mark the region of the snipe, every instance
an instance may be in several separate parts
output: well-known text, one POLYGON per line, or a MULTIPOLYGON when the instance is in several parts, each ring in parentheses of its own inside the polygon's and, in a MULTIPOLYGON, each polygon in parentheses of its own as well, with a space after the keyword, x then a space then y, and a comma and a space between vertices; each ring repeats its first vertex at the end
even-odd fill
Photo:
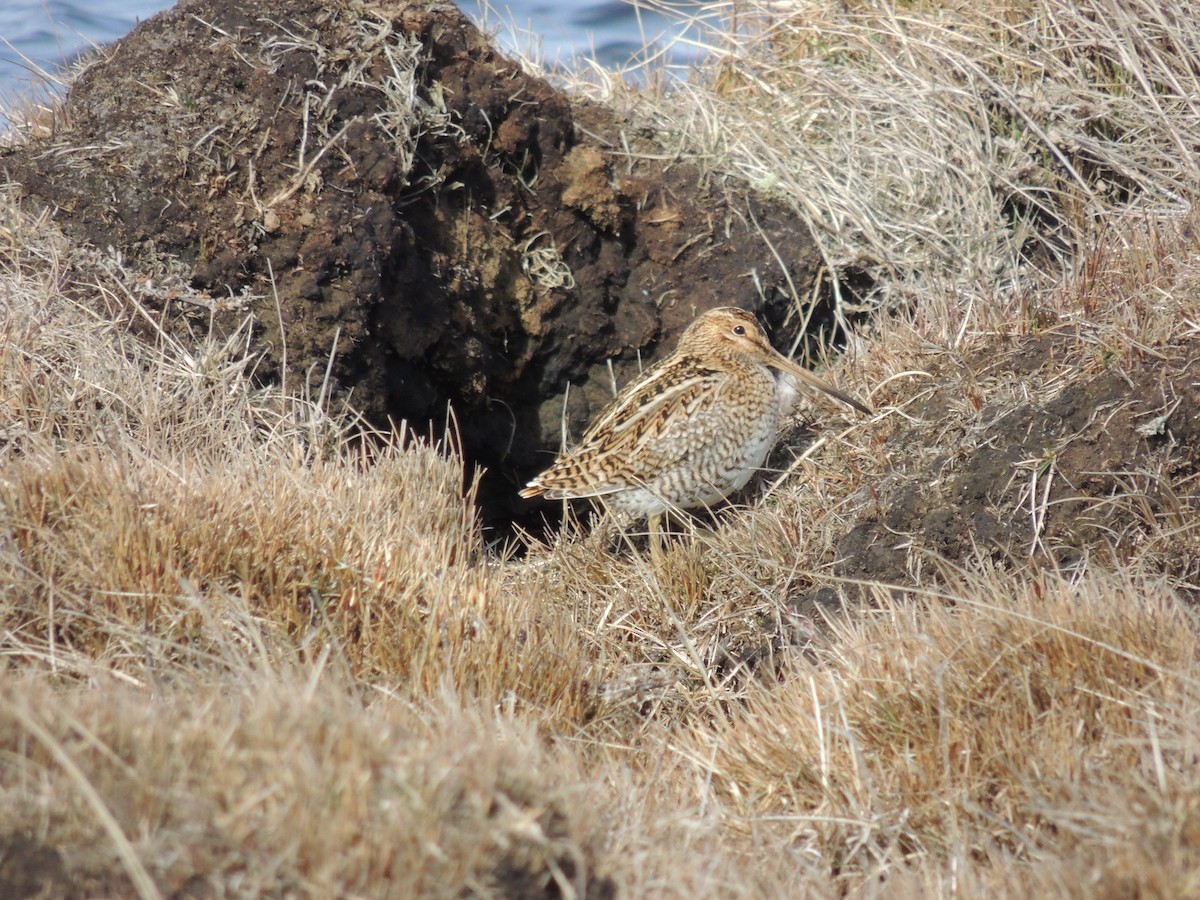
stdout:
POLYGON ((675 351, 623 389, 592 423, 577 446, 562 453, 551 467, 532 480, 520 493, 526 499, 543 495, 549 499, 600 498, 610 507, 648 516, 654 556, 661 552, 661 516, 668 511, 712 506, 744 486, 764 461, 773 444, 781 412, 780 390, 770 369, 777 369, 870 415, 872 410, 775 351, 751 313, 735 308, 718 308, 700 315, 684 333, 675 351))

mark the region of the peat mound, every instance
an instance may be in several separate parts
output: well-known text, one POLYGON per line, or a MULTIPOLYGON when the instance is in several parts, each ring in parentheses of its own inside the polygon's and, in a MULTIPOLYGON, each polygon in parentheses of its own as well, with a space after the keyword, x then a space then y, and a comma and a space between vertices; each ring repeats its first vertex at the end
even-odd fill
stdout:
MULTIPOLYGON (((72 238, 115 251, 151 285, 171 271, 207 293, 209 308, 182 307, 167 290, 140 298, 181 335, 186 327, 230 333, 250 314, 265 376, 321 382, 328 369, 332 388, 378 425, 401 419, 439 431, 452 408, 466 455, 492 472, 483 500, 493 520, 512 513, 516 485, 551 458, 564 426, 573 435, 637 368, 670 346, 698 312, 716 305, 738 304, 761 314, 781 346, 794 339, 801 324, 788 285, 810 285, 820 262, 809 232, 792 209, 769 198, 736 198, 606 108, 570 98, 498 53, 456 7, 442 3, 283 0, 267 5, 230 0, 184 0, 101 52, 72 86, 53 132, 0 151, 0 167, 30 205, 44 205, 72 238)), ((830 326, 819 310, 808 328, 830 326)))
POLYGON ((960 372, 934 372, 937 382, 926 398, 908 409, 908 421, 887 437, 888 472, 870 485, 875 498, 838 546, 838 575, 854 579, 872 579, 894 584, 921 582, 922 567, 938 560, 957 562, 980 556, 1002 566, 1027 562, 1070 569, 1088 556, 1117 567, 1136 558, 1188 585, 1200 581, 1200 548, 1178 524, 1200 500, 1200 350, 1194 340, 1131 360, 1088 361, 1091 345, 1076 334, 1054 333, 1015 339, 1009 349, 990 348, 962 364, 960 372), (1026 401, 1015 402, 1016 390, 994 390, 1002 397, 989 402, 987 389, 970 374, 990 367, 990 380, 1025 387, 1026 401))

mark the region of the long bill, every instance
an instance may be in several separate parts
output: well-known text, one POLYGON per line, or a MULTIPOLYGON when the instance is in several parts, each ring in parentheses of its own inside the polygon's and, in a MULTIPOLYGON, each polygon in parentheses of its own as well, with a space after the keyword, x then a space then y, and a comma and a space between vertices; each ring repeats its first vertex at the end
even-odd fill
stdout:
POLYGON ((808 370, 789 360, 776 352, 768 362, 770 366, 794 376, 803 383, 826 393, 853 407, 868 416, 873 415, 873 411, 868 407, 854 398, 816 376, 808 370))

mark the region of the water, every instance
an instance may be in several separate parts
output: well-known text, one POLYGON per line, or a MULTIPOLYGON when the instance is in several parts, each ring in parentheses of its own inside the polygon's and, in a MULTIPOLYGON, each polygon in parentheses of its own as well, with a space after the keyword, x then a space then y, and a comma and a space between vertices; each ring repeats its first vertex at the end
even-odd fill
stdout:
MULTIPOLYGON (((504 26, 499 39, 502 46, 539 49, 544 60, 566 62, 579 55, 593 56, 606 66, 620 65, 643 51, 648 41, 664 44, 681 29, 657 13, 639 12, 630 4, 619 0, 494 0, 494 6, 503 12, 480 13, 485 0, 459 0, 461 6, 478 20, 485 18, 492 25, 504 26)), ((30 94, 39 69, 52 73, 88 46, 107 43, 128 33, 139 22, 172 5, 168 0, 0 0, 0 108, 30 94)), ((676 0, 675 7, 693 11, 705 5, 697 0, 676 0)))
POLYGON ((5 0, 0 5, 0 100, 7 100, 28 94, 31 84, 38 82, 38 68, 53 72, 63 63, 93 43, 105 43, 129 31, 139 18, 146 18, 163 7, 161 0, 31 0, 5 0))

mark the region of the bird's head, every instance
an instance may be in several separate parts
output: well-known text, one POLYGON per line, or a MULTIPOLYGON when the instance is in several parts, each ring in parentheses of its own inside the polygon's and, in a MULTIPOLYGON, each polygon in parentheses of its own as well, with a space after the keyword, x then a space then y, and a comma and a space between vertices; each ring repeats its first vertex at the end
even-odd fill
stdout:
POLYGON ((708 311, 696 319, 683 334, 677 352, 701 358, 739 358, 763 365, 791 374, 801 382, 829 394, 868 415, 872 413, 868 407, 824 381, 775 350, 753 314, 739 308, 722 307, 708 311))
POLYGON ((763 364, 780 356, 773 348, 753 315, 745 310, 729 307, 722 307, 705 312, 690 325, 680 340, 679 351, 702 357, 709 355, 743 355, 763 364))

